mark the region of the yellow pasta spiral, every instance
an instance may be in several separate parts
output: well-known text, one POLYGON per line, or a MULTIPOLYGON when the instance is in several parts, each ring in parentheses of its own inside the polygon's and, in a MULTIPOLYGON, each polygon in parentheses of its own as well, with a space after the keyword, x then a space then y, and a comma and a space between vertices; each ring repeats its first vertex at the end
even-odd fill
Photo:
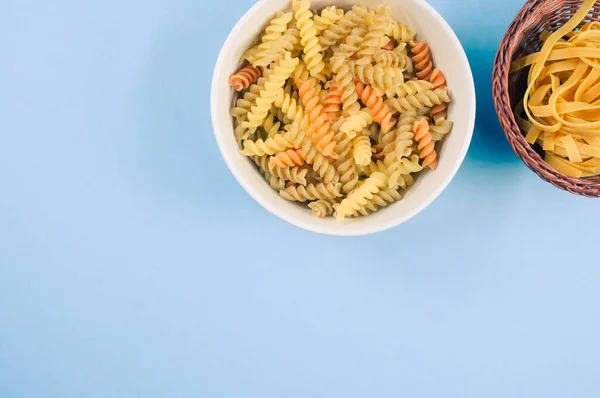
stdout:
POLYGON ((259 50, 258 51, 258 46, 253 46, 244 52, 240 60, 241 63, 244 63, 246 61, 250 63, 250 64, 254 66, 254 63, 256 59, 256 55, 258 54, 259 50))
POLYGON ((393 37, 396 41, 401 42, 408 42, 414 39, 416 35, 416 31, 413 29, 397 22, 395 20, 391 20, 386 30, 386 35, 393 37))
POLYGON ((388 66, 401 68, 405 68, 406 64, 406 57, 408 56, 394 51, 384 50, 379 50, 374 54, 374 59, 377 64, 383 67, 388 66))
POLYGON ((330 199, 334 199, 341 196, 340 190, 342 185, 338 183, 336 184, 330 183, 328 184, 322 183, 316 184, 309 184, 305 187, 301 185, 295 185, 288 187, 284 190, 280 191, 280 196, 285 199, 291 201, 296 201, 301 202, 330 199))
POLYGON ((312 211, 312 215, 317 218, 323 218, 329 216, 333 214, 333 206, 331 202, 327 200, 320 199, 320 200, 315 201, 308 204, 309 207, 312 211))
POLYGON ((256 104, 247 115, 247 121, 242 123, 244 127, 253 132, 260 126, 268 114, 274 102, 279 91, 284 85, 286 81, 292 74, 298 62, 298 58, 292 58, 289 51, 278 64, 270 75, 264 85, 265 89, 261 91, 259 96, 256 100, 256 104))
POLYGON ((297 85, 301 82, 306 81, 310 78, 310 74, 308 70, 304 61, 300 60, 292 76, 293 81, 297 85))
POLYGON ((282 37, 287 28, 288 23, 293 19, 293 13, 286 13, 278 11, 274 19, 273 18, 265 30, 265 33, 261 39, 261 43, 257 47, 258 50, 255 56, 254 66, 262 65, 266 65, 269 63, 261 63, 261 58, 264 58, 265 54, 272 50, 273 43, 282 37))
POLYGON ((295 12, 296 25, 300 32, 301 43, 304 48, 304 55, 303 59, 307 66, 307 68, 312 76, 317 78, 322 81, 326 80, 322 72, 325 66, 323 62, 322 50, 317 37, 317 30, 314 25, 313 16, 310 10, 310 0, 293 0, 292 5, 295 12))
POLYGON ((385 45, 388 40, 385 35, 385 31, 389 23, 391 10, 389 5, 387 6, 380 6, 374 19, 372 24, 369 27, 369 29, 361 46, 357 53, 358 59, 356 64, 370 64, 373 60, 375 54, 379 49, 385 45))
POLYGON ((417 120, 417 111, 407 111, 409 112, 402 113, 398 125, 393 151, 388 153, 391 155, 395 154, 395 159, 399 159, 403 157, 408 157, 412 152, 411 148, 414 143, 414 135, 413 128, 414 124, 417 120))
POLYGON ((335 6, 330 6, 325 8, 321 11, 321 15, 315 15, 314 20, 316 29, 318 34, 320 33, 336 22, 344 16, 344 10, 340 9, 335 6))
POLYGON ((410 80, 396 87, 394 95, 395 94, 397 97, 402 98, 409 96, 413 96, 417 94, 433 90, 433 84, 427 81, 423 80, 410 80))
POLYGON ((335 80, 338 84, 339 90, 341 92, 342 108, 346 115, 351 115, 359 111, 360 107, 355 89, 354 77, 351 69, 348 63, 348 59, 359 49, 359 45, 364 41, 363 37, 364 31, 358 28, 353 30, 331 59, 331 68, 335 75, 335 80))
POLYGON ((419 155, 413 155, 409 158, 402 158, 394 162, 386 168, 386 174, 389 176, 388 185, 391 189, 395 189, 399 187, 405 189, 414 183, 414 181, 410 175, 419 172, 424 169, 419 163, 419 155))
POLYGON ((453 122, 443 119, 438 119, 435 124, 430 126, 430 130, 432 134, 433 141, 439 141, 443 139, 446 135, 452 131, 453 126, 453 122))
POLYGON ((266 66, 270 64, 279 62, 281 58, 283 58, 286 52, 293 52, 299 43, 299 31, 294 28, 290 28, 285 31, 283 35, 271 43, 270 47, 257 54, 261 58, 256 58, 252 64, 254 66, 266 66))
POLYGON ((367 136, 359 135, 353 141, 353 152, 355 163, 360 166, 366 166, 371 163, 371 159, 372 153, 370 140, 367 136))
POLYGON ((251 108, 255 103, 257 99, 262 88, 256 84, 252 84, 248 91, 244 93, 243 97, 237 99, 235 106, 231 109, 230 114, 235 118, 238 123, 240 123, 246 119, 246 115, 250 112, 251 108))
POLYGON ((363 6, 355 6, 337 21, 322 32, 319 38, 319 42, 324 52, 330 47, 342 41, 350 32, 354 28, 365 22, 367 14, 367 9, 363 6))
POLYGON ((388 154, 394 150, 395 142, 397 133, 397 129, 394 128, 397 122, 395 119, 392 126, 387 132, 383 132, 383 130, 380 130, 378 135, 375 139, 378 143, 375 149, 378 149, 378 154, 375 156, 379 158, 388 154))
POLYGON ((379 65, 374 65, 370 64, 364 65, 360 65, 353 61, 349 61, 349 66, 358 80, 365 84, 369 84, 374 88, 378 95, 382 96, 387 93, 392 93, 399 85, 403 83, 403 75, 401 69, 392 67, 383 67, 379 65))
POLYGON ((288 167, 283 168, 275 167, 272 171, 274 175, 276 175, 280 178, 287 180, 293 183, 303 185, 305 186, 307 183, 306 177, 309 170, 305 168, 295 167, 292 168, 288 167))
POLYGON ((402 197, 398 190, 387 187, 383 187, 378 193, 374 194, 372 199, 359 209, 355 211, 352 215, 352 217, 367 216, 373 212, 377 212, 380 208, 387 207, 388 205, 398 201, 402 199, 402 197))
POLYGON ((367 179, 364 182, 361 186, 349 194, 335 209, 335 217, 339 220, 343 220, 344 218, 349 216, 373 199, 374 195, 387 185, 388 181, 388 177, 384 174, 380 172, 375 172, 367 179))
POLYGON ((248 156, 254 156, 273 155, 278 152, 280 152, 292 147, 293 143, 282 135, 277 135, 272 138, 265 140, 260 139, 256 141, 247 140, 243 142, 243 150, 240 151, 243 155, 248 156))
POLYGON ((357 133, 361 131, 367 126, 373 122, 373 118, 371 114, 367 111, 362 110, 344 120, 340 127, 340 131, 344 132, 348 137, 353 138, 355 137, 357 133))
POLYGON ((234 131, 234 135, 238 143, 241 143, 241 141, 249 138, 253 133, 242 124, 247 121, 247 116, 253 106, 255 105, 260 93, 263 89, 268 77, 273 72, 269 69, 264 71, 263 76, 258 79, 256 83, 251 85, 248 90, 243 96, 236 101, 236 105, 232 109, 230 114, 236 118, 236 123, 234 131))
POLYGON ((339 155, 339 159, 337 160, 336 169, 340 176, 340 180, 342 184, 342 190, 346 193, 352 192, 357 185, 359 178, 352 150, 352 139, 347 136, 344 132, 340 131, 336 134, 337 147, 336 145, 336 151, 339 155))
POLYGON ((385 101, 387 105, 399 112, 406 112, 412 110, 416 110, 441 104, 451 102, 447 90, 448 89, 436 89, 417 93, 415 95, 411 95, 401 98, 389 98, 385 101))
POLYGON ((410 174, 423 170, 419 163, 419 156, 409 158, 413 152, 414 136, 413 129, 417 116, 417 111, 411 111, 402 114, 398 123, 398 127, 395 132, 395 136, 391 137, 384 149, 384 163, 378 163, 380 170, 390 177, 389 184, 390 188, 395 188, 400 187, 405 189, 414 183, 410 174))
POLYGON ((309 122, 308 117, 305 118, 304 110, 297 100, 293 99, 289 94, 285 94, 283 90, 279 90, 275 99, 274 104, 282 110, 286 117, 295 123, 297 123, 299 127, 305 130, 309 128, 309 122))
POLYGON ((263 76, 259 78, 256 82, 250 86, 243 96, 237 99, 235 106, 231 109, 230 114, 240 123, 246 119, 247 114, 251 111, 251 107, 256 104, 256 100, 259 96, 261 91, 264 90, 264 86, 269 77, 273 70, 268 69, 264 71, 263 76))
POLYGON ((270 174, 266 173, 261 173, 265 179, 269 184, 273 190, 279 191, 285 188, 286 182, 285 180, 280 178, 275 175, 270 174))
POLYGON ((279 130, 281 126, 281 122, 276 121, 273 113, 273 109, 279 109, 276 107, 272 107, 270 113, 265 120, 262 126, 263 129, 266 134, 266 138, 273 138, 278 135, 283 133, 279 130))
POLYGON ((359 27, 352 29, 346 38, 344 42, 340 43, 339 47, 334 50, 334 54, 338 56, 343 56, 346 58, 350 58, 354 56, 361 48, 362 44, 365 40, 364 36, 366 33, 365 27, 359 27))
POLYGON ((353 75, 348 65, 346 57, 341 56, 335 56, 331 58, 332 68, 335 74, 335 79, 339 86, 339 89, 342 94, 342 108, 345 115, 350 115, 357 112, 360 108, 358 101, 358 96, 355 91, 355 87, 353 75))

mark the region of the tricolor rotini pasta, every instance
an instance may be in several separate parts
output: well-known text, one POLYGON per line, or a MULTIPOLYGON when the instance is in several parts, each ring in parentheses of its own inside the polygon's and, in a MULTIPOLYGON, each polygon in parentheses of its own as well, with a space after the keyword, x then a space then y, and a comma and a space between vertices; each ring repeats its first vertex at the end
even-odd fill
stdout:
POLYGON ((312 8, 310 0, 291 0, 289 8, 276 13, 255 44, 243 54, 240 66, 232 74, 229 82, 236 97, 231 110, 235 136, 241 155, 249 157, 267 182, 283 199, 297 203, 318 218, 333 217, 339 220, 368 215, 402 199, 405 190, 410 190, 419 174, 433 172, 438 165, 438 146, 451 131, 454 123, 447 119, 451 100, 447 79, 435 62, 430 46, 412 28, 391 18, 395 9, 388 5, 372 9, 359 5, 345 10, 332 5, 318 10, 312 8))

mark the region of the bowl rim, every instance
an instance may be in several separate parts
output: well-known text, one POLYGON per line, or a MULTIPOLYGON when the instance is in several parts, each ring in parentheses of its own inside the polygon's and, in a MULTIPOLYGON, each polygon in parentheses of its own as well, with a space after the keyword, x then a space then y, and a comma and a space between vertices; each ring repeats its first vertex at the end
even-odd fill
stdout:
POLYGON ((475 127, 476 111, 476 93, 473 72, 463 46, 456 34, 445 19, 426 0, 412 0, 421 4, 435 21, 447 34, 447 38, 453 42, 453 46, 459 51, 456 55, 465 71, 469 77, 463 89, 469 91, 470 104, 468 104, 469 112, 467 126, 460 151, 453 164, 440 184, 426 196, 425 200, 421 201, 419 205, 400 215, 386 219, 380 223, 364 229, 354 228, 347 228, 342 224, 335 225, 335 220, 327 226, 316 226, 305 222, 298 218, 291 216, 285 211, 263 199, 261 193, 248 181, 241 177, 232 158, 239 153, 229 151, 222 135, 217 133, 223 128, 221 121, 216 116, 220 105, 213 94, 218 92, 217 78, 225 60, 225 50, 246 24, 261 8, 269 0, 259 0, 239 19, 225 40, 219 53, 212 76, 210 105, 213 130, 221 155, 225 161, 230 172, 246 192, 260 205, 269 212, 286 222, 299 228, 320 234, 334 236, 365 236, 388 230, 408 221, 420 213, 434 202, 448 186, 453 179, 464 162, 471 143, 475 127))

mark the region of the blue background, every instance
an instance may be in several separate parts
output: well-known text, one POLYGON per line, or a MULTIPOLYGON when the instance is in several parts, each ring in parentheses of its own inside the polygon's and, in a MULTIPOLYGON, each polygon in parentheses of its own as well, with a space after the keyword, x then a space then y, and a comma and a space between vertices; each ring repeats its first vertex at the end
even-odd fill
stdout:
POLYGON ((0 398, 33 397, 328 397, 596 397, 600 394, 598 202, 564 193, 541 181, 516 158, 503 138, 491 101, 490 71, 499 40, 523 1, 430 0, 458 34, 472 63, 478 93, 478 119, 472 147, 457 177, 437 201, 414 220, 387 232, 364 238, 336 238, 315 235, 290 226, 267 213, 239 187, 221 159, 211 130, 209 94, 213 65, 227 33, 254 1, 149 0, 57 1, 0 0, 0 398))

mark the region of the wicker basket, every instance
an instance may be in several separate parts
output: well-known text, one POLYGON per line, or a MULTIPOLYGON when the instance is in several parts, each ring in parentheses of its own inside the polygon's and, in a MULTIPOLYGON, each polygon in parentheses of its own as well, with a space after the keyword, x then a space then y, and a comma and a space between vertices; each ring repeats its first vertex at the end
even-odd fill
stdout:
MULTIPOLYGON (((517 102, 523 97, 527 83, 527 71, 523 70, 509 75, 511 62, 526 55, 539 51, 541 47, 540 35, 544 30, 555 31, 566 22, 581 5, 582 0, 528 0, 511 24, 502 40, 495 60, 493 72, 493 96, 498 117, 507 139, 517 155, 526 165, 543 179, 557 187, 568 191, 572 193, 589 197, 600 197, 600 177, 582 178, 574 178, 568 177, 557 171, 544 161, 541 148, 537 145, 532 146, 525 139, 516 122, 513 110, 517 102)), ((584 22, 600 21, 600 0, 598 0, 594 8, 584 22)))

